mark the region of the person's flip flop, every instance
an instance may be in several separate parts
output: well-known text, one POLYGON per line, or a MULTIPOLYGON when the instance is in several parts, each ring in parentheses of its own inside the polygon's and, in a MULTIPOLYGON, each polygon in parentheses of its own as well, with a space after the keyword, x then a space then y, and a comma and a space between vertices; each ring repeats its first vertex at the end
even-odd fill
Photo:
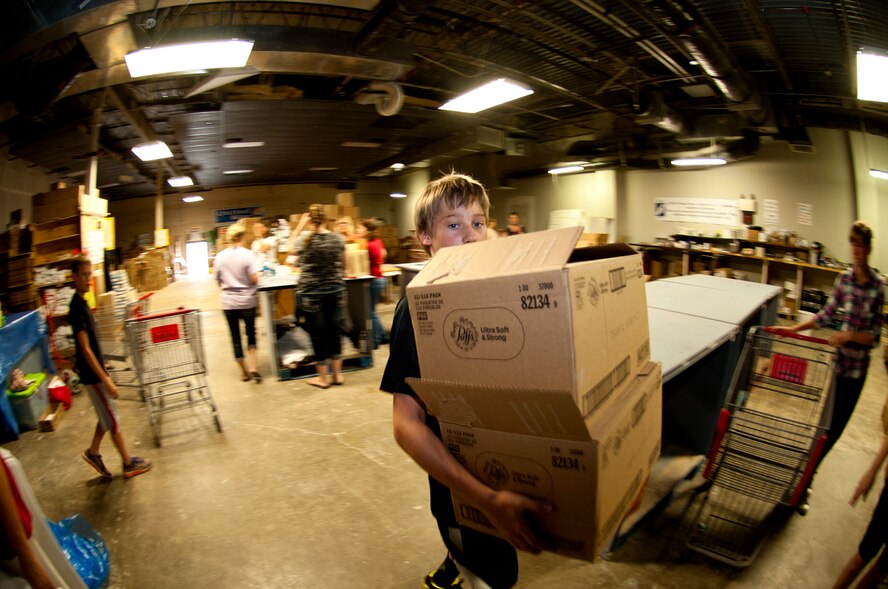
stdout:
POLYGON ((247 382, 251 380, 252 378, 251 376, 247 375, 241 377, 243 382, 247 382))
POLYGON ((332 385, 323 385, 307 381, 305 382, 310 385, 324 390, 328 389, 332 385))
POLYGON ((251 374, 257 384, 261 384, 262 380, 262 376, 257 372, 252 372, 251 374))

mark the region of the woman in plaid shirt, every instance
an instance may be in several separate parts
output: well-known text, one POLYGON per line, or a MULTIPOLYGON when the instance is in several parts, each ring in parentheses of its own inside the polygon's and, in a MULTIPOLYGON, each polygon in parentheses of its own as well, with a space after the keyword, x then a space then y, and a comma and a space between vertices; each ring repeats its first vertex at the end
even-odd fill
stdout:
POLYGON ((832 322, 839 310, 844 310, 840 330, 829 338, 829 343, 838 348, 834 408, 827 440, 821 460, 840 437, 856 405, 866 378, 871 349, 878 345, 882 326, 885 285, 880 275, 867 262, 871 251, 872 231, 866 224, 859 221, 853 224, 849 234, 853 263, 851 268, 841 273, 836 281, 832 295, 826 306, 812 318, 787 328, 790 332, 820 327, 832 322))

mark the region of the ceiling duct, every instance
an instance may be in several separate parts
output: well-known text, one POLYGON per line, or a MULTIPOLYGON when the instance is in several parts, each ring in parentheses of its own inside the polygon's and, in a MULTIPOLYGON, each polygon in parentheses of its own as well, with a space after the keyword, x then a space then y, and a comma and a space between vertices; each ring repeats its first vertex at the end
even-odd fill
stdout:
POLYGON ((650 93, 642 97, 642 102, 639 108, 641 112, 635 117, 635 121, 640 124, 651 124, 676 135, 683 136, 688 133, 688 125, 683 116, 665 103, 663 96, 659 93, 650 93))
POLYGON ((676 0, 635 0, 642 12, 657 15, 657 25, 672 33, 681 44, 700 65, 726 98, 733 104, 733 108, 738 111, 753 125, 760 125, 767 119, 769 110, 767 103, 756 90, 754 82, 742 68, 732 60, 730 51, 695 11, 676 0))
POLYGON ((404 92, 401 85, 393 82, 383 82, 375 81, 368 84, 364 91, 360 93, 355 97, 355 101, 360 104, 374 104, 378 113, 382 116, 392 116, 399 113, 404 103, 404 92))

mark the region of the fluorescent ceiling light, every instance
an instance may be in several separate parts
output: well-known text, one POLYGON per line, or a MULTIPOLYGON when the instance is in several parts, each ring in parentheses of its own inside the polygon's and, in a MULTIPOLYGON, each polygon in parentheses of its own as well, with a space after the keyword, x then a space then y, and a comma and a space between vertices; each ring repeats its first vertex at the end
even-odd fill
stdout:
POLYGON ((394 192, 390 194, 390 197, 395 198, 406 198, 407 195, 404 193, 398 192, 394 192))
POLYGON ((140 144, 132 148, 132 152, 143 161, 151 161, 161 159, 172 158, 173 155, 168 146, 163 141, 154 141, 151 142, 140 144))
POLYGON ((188 176, 176 176, 168 179, 169 185, 173 187, 181 187, 192 186, 194 183, 192 179, 188 176))
POLYGON ((501 78, 466 93, 442 105, 439 109, 444 110, 468 113, 476 113, 489 108, 532 94, 533 90, 505 79, 501 78))
POLYGON ((367 148, 374 148, 379 147, 382 143, 373 142, 347 141, 341 144, 342 147, 367 148))
POLYGON ((170 45, 139 50, 128 53, 125 58, 131 77, 135 78, 160 74, 222 68, 237 68, 245 66, 253 46, 253 41, 237 40, 224 40, 170 45))
POLYGON ((230 141, 223 144, 223 148, 244 148, 261 147, 265 145, 265 141, 230 141))
POLYGON ((857 54, 857 99, 881 102, 888 102, 888 56, 885 51, 877 50, 860 50, 857 54))
POLYGON ((570 166, 565 166, 548 169, 548 173, 553 175, 557 175, 569 173, 582 171, 584 168, 580 165, 568 165, 570 166))
POLYGON ((190 195, 182 198, 183 202, 190 203, 203 201, 204 199, 202 196, 198 195, 190 195))
POLYGON ((402 170, 406 167, 405 164, 399 162, 397 163, 393 163, 390 167, 394 170, 398 171, 402 170))
POLYGON ((672 165, 679 166, 707 166, 724 165, 727 163, 725 159, 714 157, 703 157, 699 158, 680 158, 671 160, 672 165))
POLYGON ((870 169, 869 174, 873 177, 885 180, 888 180, 888 171, 885 171, 877 169, 870 169))
POLYGON ((236 175, 249 174, 254 172, 254 170, 250 169, 242 169, 238 170, 229 170, 223 171, 223 174, 228 175, 236 175))
POLYGON ((326 167, 321 166, 317 167, 311 167, 307 169, 310 171, 334 171, 338 169, 338 167, 326 167))

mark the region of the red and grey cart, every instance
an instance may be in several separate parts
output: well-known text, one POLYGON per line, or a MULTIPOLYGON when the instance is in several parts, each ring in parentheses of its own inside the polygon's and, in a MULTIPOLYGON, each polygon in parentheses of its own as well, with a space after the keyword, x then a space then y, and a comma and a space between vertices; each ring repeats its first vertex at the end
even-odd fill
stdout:
POLYGON ((125 329, 135 368, 139 376, 142 394, 145 401, 156 444, 160 446, 160 418, 162 414, 206 404, 209 409, 217 430, 222 431, 217 407, 212 397, 206 376, 206 360, 201 333, 200 311, 195 309, 177 309, 135 316, 126 320, 125 329))
POLYGON ((707 482, 688 543, 691 549, 731 565, 742 567, 751 564, 770 532, 799 506, 805 495, 824 448, 832 414, 837 352, 826 340, 800 335, 777 328, 752 327, 749 333, 731 383, 703 475, 707 482))
POLYGON ((155 292, 148 292, 128 302, 121 307, 110 305, 96 308, 93 313, 96 324, 96 333, 102 352, 103 358, 111 376, 117 386, 128 386, 142 388, 142 384, 139 377, 139 372, 135 370, 130 346, 124 330, 124 323, 126 319, 141 316, 147 314, 150 308, 150 298, 155 292))

